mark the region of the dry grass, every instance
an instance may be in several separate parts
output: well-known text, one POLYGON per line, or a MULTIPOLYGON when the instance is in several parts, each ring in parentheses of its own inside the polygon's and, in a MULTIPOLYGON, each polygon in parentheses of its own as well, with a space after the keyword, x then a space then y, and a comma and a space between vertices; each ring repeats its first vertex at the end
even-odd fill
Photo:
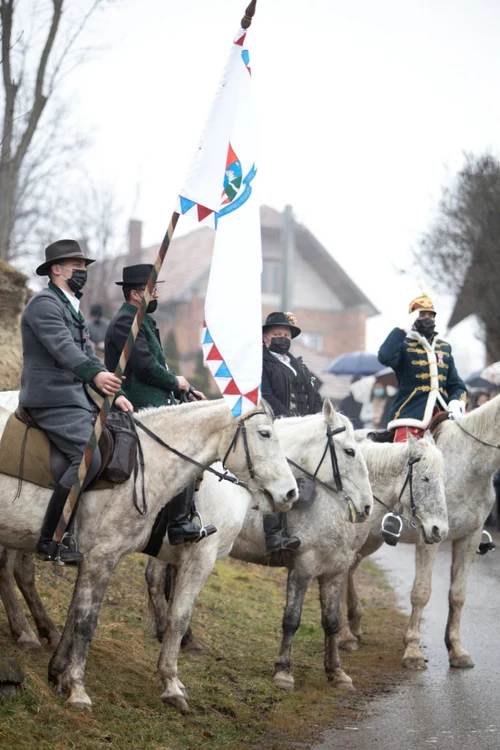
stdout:
MULTIPOLYGON (((49 652, 23 654, 11 644, 5 615, 0 612, 0 653, 18 658, 26 675, 25 687, 17 696, 0 705, 0 748, 62 750, 113 747, 123 750, 189 750, 203 746, 213 748, 281 750, 295 742, 303 742, 323 728, 342 725, 354 721, 370 697, 382 690, 401 675, 402 637, 405 618, 394 610, 392 596, 377 568, 365 561, 361 573, 366 612, 363 650, 343 656, 343 666, 353 678, 358 692, 346 694, 328 686, 323 670, 323 642, 316 588, 312 588, 305 601, 302 623, 295 640, 294 657, 295 693, 282 693, 272 686, 273 660, 278 647, 284 596, 285 572, 228 560, 218 563, 199 599, 192 626, 205 649, 205 657, 181 656, 180 677, 189 689, 191 712, 183 716, 161 705, 161 689, 154 675, 158 649, 146 611, 143 575, 146 558, 136 554, 125 559, 116 571, 104 603, 98 632, 90 650, 86 685, 95 707, 91 715, 66 708, 62 699, 51 691, 46 680, 49 652)), ((45 564, 38 567, 39 587, 55 621, 62 624, 72 585, 73 571, 57 575, 53 567, 45 564)))

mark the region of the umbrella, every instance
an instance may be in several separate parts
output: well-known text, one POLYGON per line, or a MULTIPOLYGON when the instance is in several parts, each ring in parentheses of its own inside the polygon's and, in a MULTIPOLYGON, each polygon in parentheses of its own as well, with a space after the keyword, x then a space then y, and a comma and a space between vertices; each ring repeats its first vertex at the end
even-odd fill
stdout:
POLYGON ((364 351, 355 351, 347 353, 341 355, 332 361, 327 367, 326 372, 337 375, 347 375, 361 377, 372 375, 383 367, 375 355, 364 351))
POLYGON ((486 368, 480 373, 480 377, 486 381, 488 386, 491 388, 491 386, 500 386, 500 360, 490 365, 486 368))
POLYGON ((381 370, 375 373, 375 377, 376 381, 380 382, 387 386, 388 385, 392 386, 395 388, 397 388, 398 383, 396 375, 394 371, 391 367, 386 367, 381 370))
POLYGON ((471 373, 465 380, 465 384, 471 389, 476 389, 491 390, 494 384, 491 380, 487 379, 482 376, 483 372, 482 370, 471 373))

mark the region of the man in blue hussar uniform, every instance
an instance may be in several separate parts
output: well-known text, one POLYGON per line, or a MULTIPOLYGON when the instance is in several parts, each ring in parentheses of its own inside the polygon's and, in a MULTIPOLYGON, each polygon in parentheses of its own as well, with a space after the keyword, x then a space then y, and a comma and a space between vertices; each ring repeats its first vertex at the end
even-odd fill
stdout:
POLYGON ((388 429, 395 432, 394 442, 406 442, 408 431, 420 438, 428 427, 432 417, 437 411, 447 411, 451 417, 458 417, 465 412, 467 391, 464 383, 457 373, 450 345, 438 337, 435 328, 436 312, 432 301, 425 292, 421 296, 414 299, 409 306, 409 313, 419 313, 410 331, 395 327, 379 349, 378 358, 382 364, 392 367, 396 374, 398 382, 398 391, 391 410, 388 429))

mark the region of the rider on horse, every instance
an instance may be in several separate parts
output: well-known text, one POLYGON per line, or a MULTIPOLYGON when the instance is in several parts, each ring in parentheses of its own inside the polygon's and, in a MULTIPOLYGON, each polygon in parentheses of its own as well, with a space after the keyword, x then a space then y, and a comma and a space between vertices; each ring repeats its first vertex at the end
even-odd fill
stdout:
MULTIPOLYGON (((187 379, 169 370, 161 344, 157 325, 152 315, 158 307, 158 292, 155 288, 145 316, 134 344, 125 372, 125 378, 122 388, 136 409, 175 405, 183 393, 190 400, 205 399, 205 395, 192 389, 187 379)), ((105 364, 110 369, 114 369, 118 362, 146 288, 149 277, 153 268, 152 264, 138 264, 123 268, 122 281, 114 282, 122 287, 125 301, 109 324, 105 341, 105 364)), ((167 531, 170 544, 177 545, 200 540, 204 536, 215 532, 215 527, 209 525, 203 530, 191 520, 193 505, 194 485, 190 485, 181 493, 171 500, 167 507, 168 521, 167 531)))
MULTIPOLYGON (((86 267, 95 261, 86 257, 76 241, 64 238, 49 245, 45 251, 45 262, 37 268, 37 275, 50 277, 49 285, 29 301, 21 317, 21 327, 23 351, 23 365, 19 403, 67 459, 70 464, 55 486, 45 515, 37 548, 38 557, 43 560, 54 560, 57 555, 63 563, 77 564, 83 560, 82 554, 52 540, 71 488, 76 479, 83 454, 93 431, 93 416, 98 409, 87 387, 107 396, 115 396, 115 405, 123 411, 133 411, 133 407, 121 390, 121 381, 106 369, 95 353, 89 337, 88 325, 79 309, 80 294, 87 280, 86 267)), ((96 449, 84 486, 88 484, 100 468, 100 452, 96 449)))
POLYGON ((406 442, 408 431, 420 438, 429 426, 432 418, 437 412, 447 412, 452 417, 458 417, 464 413, 467 393, 465 384, 458 375, 453 358, 450 344, 439 338, 435 330, 436 312, 432 301, 425 292, 410 303, 409 313, 418 313, 411 330, 393 329, 380 348, 378 354, 378 359, 382 364, 392 367, 398 379, 398 391, 391 409, 388 429, 394 431, 394 442, 406 442))

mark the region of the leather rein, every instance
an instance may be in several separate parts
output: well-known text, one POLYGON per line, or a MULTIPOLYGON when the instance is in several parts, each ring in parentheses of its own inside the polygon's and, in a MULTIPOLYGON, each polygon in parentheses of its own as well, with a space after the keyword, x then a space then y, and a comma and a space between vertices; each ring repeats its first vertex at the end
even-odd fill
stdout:
POLYGON ((332 437, 347 430, 345 426, 343 426, 332 430, 327 422, 326 431, 327 441, 321 458, 313 474, 287 457, 287 462, 305 476, 331 492, 342 493, 348 504, 352 523, 358 522, 358 513, 351 498, 344 490, 340 473, 334 440, 332 437), (333 477, 335 486, 323 481, 317 476, 329 450, 333 477))
POLYGON ((413 488, 413 466, 421 460, 421 457, 415 458, 409 457, 407 464, 408 468, 406 477, 398 497, 398 505, 402 503, 402 498, 407 485, 409 487, 411 518, 409 519, 402 513, 390 507, 376 496, 373 495, 374 500, 383 506, 391 513, 399 518, 413 528, 416 528, 415 519, 420 520, 416 511, 416 507, 414 499, 413 488))

